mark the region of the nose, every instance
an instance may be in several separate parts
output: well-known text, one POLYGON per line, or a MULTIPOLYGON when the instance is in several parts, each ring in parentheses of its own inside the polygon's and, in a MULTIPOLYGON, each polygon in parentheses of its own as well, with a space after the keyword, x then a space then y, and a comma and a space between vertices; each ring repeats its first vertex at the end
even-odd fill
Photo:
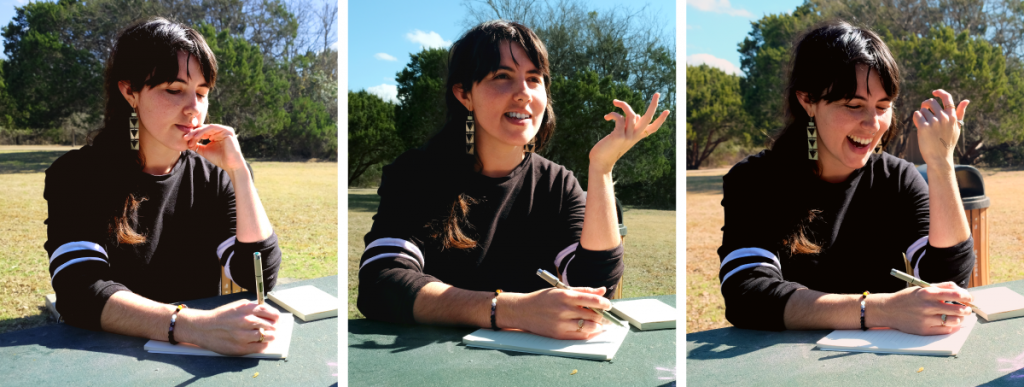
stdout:
POLYGON ((186 116, 195 117, 199 119, 201 124, 203 119, 203 115, 205 112, 206 105, 204 101, 202 101, 200 97, 196 96, 192 98, 187 99, 183 112, 186 116))
POLYGON ((533 97, 529 92, 528 80, 523 79, 515 83, 513 91, 513 98, 517 101, 521 102, 528 103, 532 102, 533 97))

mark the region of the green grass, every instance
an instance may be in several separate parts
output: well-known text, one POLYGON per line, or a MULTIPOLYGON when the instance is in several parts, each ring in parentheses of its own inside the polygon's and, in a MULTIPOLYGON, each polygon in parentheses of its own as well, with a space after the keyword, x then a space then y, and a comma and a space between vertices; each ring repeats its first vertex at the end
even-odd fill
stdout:
MULTIPOLYGON (((46 227, 43 223, 47 216, 46 202, 43 198, 44 170, 57 158, 72 147, 28 147, 2 146, 0 152, 0 236, 0 298, 0 333, 51 323, 42 298, 53 292, 49 282, 46 251, 42 248, 46 238, 46 227)), ((283 254, 281 278, 306 279, 338 274, 337 247, 337 163, 263 162, 250 160, 254 171, 258 192, 279 239, 283 254)))
MULTIPOLYGON (((631 209, 627 207, 623 213, 628 232, 625 242, 625 256, 626 272, 624 277, 623 298, 675 294, 676 232, 676 211, 641 209, 631 209)), ((348 211, 348 315, 349 319, 364 318, 355 307, 358 287, 358 265, 364 246, 363 237, 369 230, 379 202, 375 189, 348 189, 349 206, 348 211)))

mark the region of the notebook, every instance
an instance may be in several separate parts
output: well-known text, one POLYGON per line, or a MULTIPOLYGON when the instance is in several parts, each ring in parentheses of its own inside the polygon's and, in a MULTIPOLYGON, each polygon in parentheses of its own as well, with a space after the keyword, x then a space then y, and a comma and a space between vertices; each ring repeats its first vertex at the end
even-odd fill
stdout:
POLYGON ((311 285, 306 285, 293 288, 273 291, 268 294, 269 299, 273 301, 304 321, 312 321, 330 317, 334 317, 338 315, 339 302, 337 298, 311 285))
POLYGON ((974 309, 977 314, 988 321, 994 321, 1017 317, 1024 316, 1024 296, 1021 295, 1005 287, 997 287, 979 290, 972 290, 973 304, 978 307, 974 309))
POLYGON ((866 331, 859 330, 836 330, 817 342, 817 347, 822 350, 850 352, 864 352, 943 356, 952 356, 957 354, 969 336, 976 323, 977 317, 974 313, 965 318, 959 331, 945 335, 922 336, 901 332, 894 329, 880 328, 870 329, 866 331))
POLYGON ((635 300, 615 302, 612 307, 611 312, 620 317, 627 320, 632 325, 641 330, 676 329, 676 309, 656 299, 642 299, 640 300, 635 300))
POLYGON ((613 324, 607 324, 604 332, 588 340, 561 340, 539 336, 528 332, 516 331, 480 329, 464 337, 462 342, 470 347, 474 347, 505 350, 537 354, 596 360, 611 360, 621 345, 629 331, 628 326, 620 327, 613 324))
MULTIPOLYGON (((294 324, 294 319, 292 315, 288 313, 282 313, 277 324, 276 339, 261 353, 257 353, 241 356, 250 358, 283 359, 287 358, 294 324)), ((151 353, 186 355, 199 356, 214 356, 221 357, 225 356, 209 350, 203 349, 192 344, 185 343, 181 343, 174 345, 164 341, 151 340, 145 344, 144 349, 151 353)))

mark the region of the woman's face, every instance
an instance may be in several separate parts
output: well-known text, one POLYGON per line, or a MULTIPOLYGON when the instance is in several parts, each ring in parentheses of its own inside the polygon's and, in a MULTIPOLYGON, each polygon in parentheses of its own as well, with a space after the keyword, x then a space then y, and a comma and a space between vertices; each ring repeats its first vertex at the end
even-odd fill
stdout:
POLYGON ((848 100, 839 100, 831 103, 824 100, 810 105, 804 97, 799 98, 810 116, 814 117, 819 133, 819 169, 826 180, 830 177, 840 177, 843 181, 854 170, 863 167, 874 149, 890 126, 892 117, 892 101, 890 96, 886 94, 877 72, 864 65, 858 65, 856 69, 858 83, 856 95, 848 100))
MULTIPOLYGON (((478 149, 485 149, 495 146, 523 146, 536 136, 541 124, 547 104, 547 97, 543 76, 530 60, 522 45, 502 41, 500 68, 496 71, 487 75, 480 81, 474 84, 472 91, 462 94, 464 98, 459 98, 473 114, 476 125, 476 140, 478 149)), ((455 90, 456 96, 460 96, 461 87, 456 86, 455 90)))
POLYGON ((145 87, 139 92, 133 93, 140 122, 140 149, 144 152, 158 152, 164 149, 180 152, 187 149, 186 141, 182 137, 203 123, 208 109, 208 95, 210 88, 203 77, 201 67, 196 57, 183 52, 178 52, 178 62, 179 72, 174 82, 161 84, 151 88, 145 87))

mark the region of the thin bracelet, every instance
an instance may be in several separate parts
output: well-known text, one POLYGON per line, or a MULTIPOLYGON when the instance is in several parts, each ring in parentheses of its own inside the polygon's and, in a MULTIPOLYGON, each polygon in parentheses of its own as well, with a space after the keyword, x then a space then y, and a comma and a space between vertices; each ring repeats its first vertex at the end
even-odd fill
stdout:
POLYGON ((862 331, 868 330, 865 323, 865 313, 866 297, 870 294, 868 291, 864 291, 862 296, 860 300, 860 323, 862 331))
POLYGON ((179 312, 188 307, 184 304, 180 304, 182 305, 178 305, 174 312, 172 313, 171 320, 168 332, 168 342, 173 345, 177 345, 179 342, 175 340, 174 335, 174 331, 177 317, 179 312))
POLYGON ((491 328, 495 331, 501 330, 496 326, 496 306, 498 295, 502 293, 502 289, 497 289, 491 302, 491 310, 490 314, 491 328))

